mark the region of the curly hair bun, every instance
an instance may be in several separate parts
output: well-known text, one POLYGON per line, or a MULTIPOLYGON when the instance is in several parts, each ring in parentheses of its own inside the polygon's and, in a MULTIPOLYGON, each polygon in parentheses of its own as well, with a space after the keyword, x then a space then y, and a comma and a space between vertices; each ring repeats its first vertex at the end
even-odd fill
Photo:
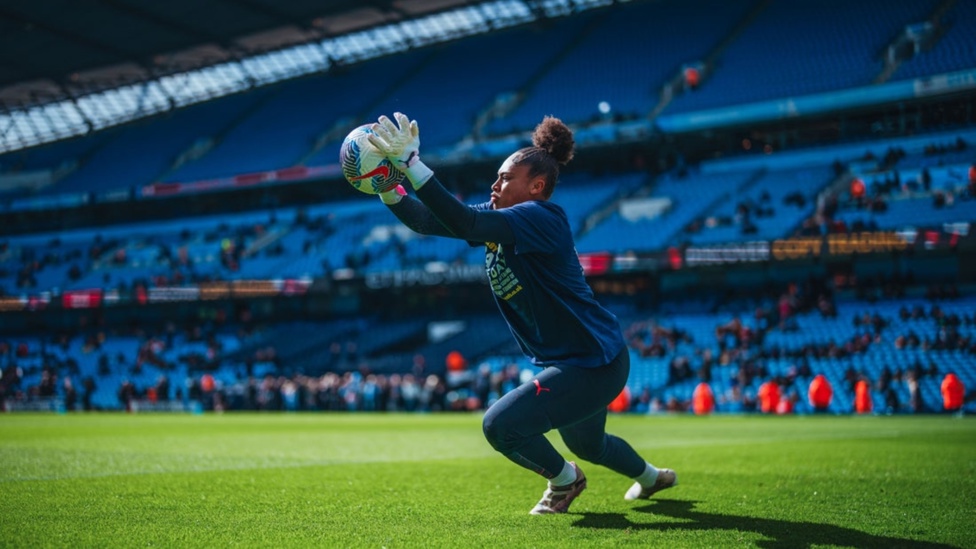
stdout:
POLYGON ((551 116, 546 116, 535 128, 532 135, 533 145, 544 150, 560 164, 565 165, 573 158, 575 143, 572 130, 559 119, 551 116))

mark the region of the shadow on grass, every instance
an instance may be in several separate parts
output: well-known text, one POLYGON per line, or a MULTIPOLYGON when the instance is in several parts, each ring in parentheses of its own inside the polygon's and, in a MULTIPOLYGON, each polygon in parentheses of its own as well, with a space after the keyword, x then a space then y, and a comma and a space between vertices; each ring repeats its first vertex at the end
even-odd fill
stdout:
POLYGON ((756 541, 756 545, 765 548, 808 547, 816 545, 832 545, 849 547, 886 549, 900 547, 919 549, 956 549, 955 546, 935 542, 917 541, 887 536, 873 535, 850 528, 828 524, 800 521, 794 521, 700 512, 695 510, 696 501, 657 500, 647 505, 633 509, 634 511, 678 519, 682 522, 636 523, 631 521, 622 513, 583 513, 583 518, 573 524, 574 527, 605 529, 660 530, 721 530, 754 532, 768 539, 756 541))

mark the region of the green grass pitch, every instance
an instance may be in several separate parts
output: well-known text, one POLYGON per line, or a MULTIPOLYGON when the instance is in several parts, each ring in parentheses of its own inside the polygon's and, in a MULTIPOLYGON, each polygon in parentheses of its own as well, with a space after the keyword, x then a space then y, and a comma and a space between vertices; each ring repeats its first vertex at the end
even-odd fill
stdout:
POLYGON ((625 502, 623 496, 631 481, 598 466, 582 463, 590 485, 565 516, 528 516, 546 482, 497 455, 482 437, 479 415, 316 414, 133 415, 115 414, 60 415, 0 414, 0 546, 7 547, 565 547, 976 547, 976 420, 945 416, 901 417, 611 416, 607 429, 626 438, 651 462, 677 470, 680 484, 647 502, 625 502))

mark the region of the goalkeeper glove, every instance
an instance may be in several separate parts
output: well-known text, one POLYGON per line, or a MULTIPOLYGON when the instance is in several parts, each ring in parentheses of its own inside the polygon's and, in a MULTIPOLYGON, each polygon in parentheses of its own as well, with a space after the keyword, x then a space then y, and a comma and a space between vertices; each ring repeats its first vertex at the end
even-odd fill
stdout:
POLYGON ((423 186, 433 174, 432 170, 420 161, 419 152, 419 128, 416 121, 410 121, 406 115, 398 112, 393 114, 397 123, 382 115, 378 121, 371 126, 372 133, 368 136, 368 141, 380 151, 398 168, 404 172, 415 190, 423 186))

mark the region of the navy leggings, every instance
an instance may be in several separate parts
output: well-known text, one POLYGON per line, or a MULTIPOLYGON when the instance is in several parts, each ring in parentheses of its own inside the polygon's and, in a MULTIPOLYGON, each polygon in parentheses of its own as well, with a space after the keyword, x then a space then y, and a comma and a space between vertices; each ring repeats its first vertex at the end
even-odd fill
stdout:
POLYGON ((583 460, 604 466, 629 478, 635 478, 645 471, 645 462, 626 441, 605 432, 607 405, 620 394, 629 376, 630 362, 629 352, 625 349, 609 364, 596 368, 585 368, 563 365, 555 365, 546 368, 531 380, 505 395, 487 410, 483 422, 484 433, 492 447, 517 464, 550 479, 560 473, 565 461, 543 434, 556 428, 570 451, 583 460))

